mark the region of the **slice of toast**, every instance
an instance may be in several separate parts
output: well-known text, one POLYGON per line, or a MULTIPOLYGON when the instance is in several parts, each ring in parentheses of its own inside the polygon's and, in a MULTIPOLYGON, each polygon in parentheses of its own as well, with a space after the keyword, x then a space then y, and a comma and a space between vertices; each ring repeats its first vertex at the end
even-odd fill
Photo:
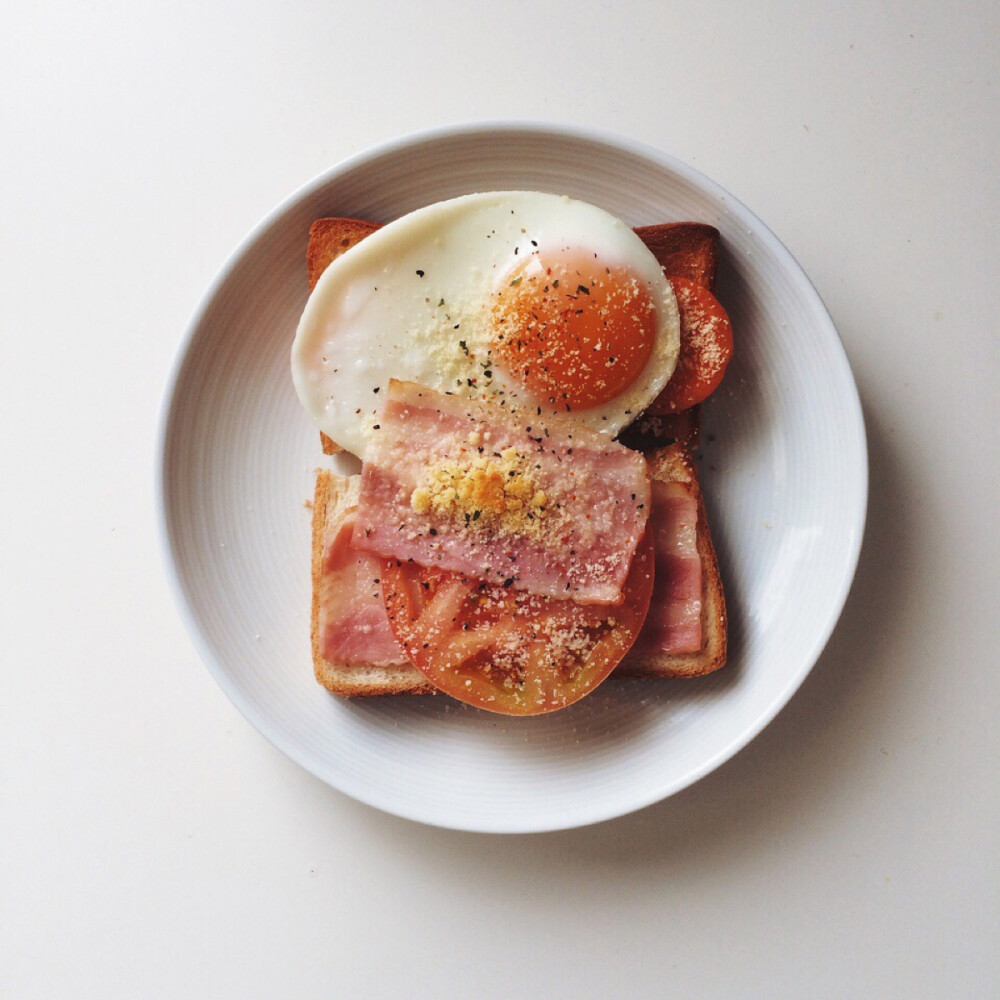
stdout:
MULTIPOLYGON (((321 469, 318 473, 313 509, 312 558, 312 645, 315 675, 319 683, 335 694, 348 697, 408 693, 431 693, 435 691, 401 653, 397 660, 363 664, 331 661, 322 654, 322 606, 324 590, 323 569, 325 554, 329 540, 336 537, 345 519, 352 516, 357 505, 359 476, 343 477, 321 469)), ((689 451, 679 443, 646 454, 651 475, 662 482, 681 481, 692 488, 698 507, 697 544, 702 570, 702 647, 697 653, 645 655, 630 652, 616 670, 614 676, 641 677, 689 677, 709 673, 725 664, 727 646, 726 609, 717 558, 711 539, 695 466, 689 451)))
POLYGON ((306 259, 309 290, 313 290, 321 275, 333 260, 381 227, 381 224, 359 219, 338 217, 317 219, 310 228, 306 259))
MULTIPOLYGON (((666 482, 677 480, 690 484, 698 503, 697 545, 702 565, 702 619, 704 642, 698 653, 649 656, 629 654, 615 672, 615 676, 656 677, 691 677, 710 673, 724 665, 727 653, 727 621, 723 588, 700 489, 694 455, 699 433, 699 407, 675 415, 640 417, 620 436, 624 444, 645 452, 653 477, 666 482)), ((347 479, 322 471, 318 472, 313 520, 313 649, 316 678, 333 693, 350 696, 433 691, 418 671, 407 663, 352 665, 332 663, 321 656, 319 640, 319 585, 326 532, 346 512, 351 488, 347 479)), ((638 227, 635 231, 654 254, 666 274, 684 276, 711 290, 714 284, 718 261, 719 233, 714 227, 701 223, 681 222, 638 227)), ((310 291, 332 260, 381 227, 378 223, 352 218, 321 218, 311 225, 307 254, 307 267, 310 291)), ((323 453, 334 454, 342 449, 322 433, 323 453)))
POLYGON ((710 290, 714 287, 717 268, 720 233, 716 228, 704 223, 688 222, 676 222, 637 227, 634 231, 656 258, 667 276, 678 276, 687 278, 710 290))

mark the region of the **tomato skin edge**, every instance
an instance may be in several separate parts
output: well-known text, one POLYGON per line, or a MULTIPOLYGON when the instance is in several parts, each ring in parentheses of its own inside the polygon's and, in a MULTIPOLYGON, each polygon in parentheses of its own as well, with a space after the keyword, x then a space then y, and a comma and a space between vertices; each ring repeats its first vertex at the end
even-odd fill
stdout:
POLYGON ((662 391, 644 412, 648 415, 665 415, 681 412, 707 399, 721 382, 733 352, 732 324, 725 309, 709 290, 688 278, 671 276, 681 320, 681 338, 680 353, 675 371, 662 391))

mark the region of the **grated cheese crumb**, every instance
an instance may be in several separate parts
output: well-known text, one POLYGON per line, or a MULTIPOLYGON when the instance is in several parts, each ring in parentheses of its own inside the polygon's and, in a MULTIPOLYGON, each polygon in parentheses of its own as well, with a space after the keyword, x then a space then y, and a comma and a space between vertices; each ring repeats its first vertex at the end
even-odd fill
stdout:
POLYGON ((425 470, 418 485, 411 493, 410 507, 420 515, 432 513, 451 517, 479 528, 489 528, 505 534, 520 534, 536 537, 541 533, 542 523, 548 513, 548 495, 539 488, 528 470, 533 466, 528 457, 512 446, 492 457, 480 456, 467 463, 444 461, 431 466, 425 470))

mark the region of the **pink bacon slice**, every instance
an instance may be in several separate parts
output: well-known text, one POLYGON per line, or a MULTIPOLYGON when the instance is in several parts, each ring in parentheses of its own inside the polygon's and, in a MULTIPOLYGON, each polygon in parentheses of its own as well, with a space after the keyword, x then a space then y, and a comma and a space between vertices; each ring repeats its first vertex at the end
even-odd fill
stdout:
POLYGON ((349 514, 324 540, 324 553, 320 583, 320 650, 325 659, 338 664, 400 664, 408 662, 404 652, 394 636, 387 619, 380 591, 381 560, 368 553, 356 551, 351 545, 355 515, 349 514))
POLYGON ((618 603, 634 552, 648 520, 650 503, 649 473, 642 456, 569 419, 515 416, 495 403, 439 393, 417 385, 392 380, 376 437, 364 465, 353 545, 358 549, 387 557, 450 570, 544 596, 572 599, 580 603, 618 603), (412 499, 427 470, 443 462, 471 465, 479 456, 498 458, 511 447, 523 458, 534 486, 546 496, 546 512, 539 532, 504 531, 473 515, 470 519, 447 512, 415 511, 412 499))
POLYGON ((653 533, 655 553, 654 587, 649 612, 634 648, 637 653, 652 654, 673 654, 697 652, 702 647, 702 568, 697 546, 698 505, 690 486, 680 482, 663 483, 655 480, 652 485, 652 500, 651 529, 653 533))

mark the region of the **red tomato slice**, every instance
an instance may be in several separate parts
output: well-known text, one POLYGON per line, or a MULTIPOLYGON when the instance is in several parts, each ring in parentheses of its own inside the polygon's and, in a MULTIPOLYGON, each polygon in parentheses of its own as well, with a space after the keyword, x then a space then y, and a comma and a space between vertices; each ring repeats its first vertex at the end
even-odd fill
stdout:
POLYGON ((383 599, 393 632, 410 659, 435 687, 459 700, 500 714, 527 715, 547 713, 570 705, 597 687, 611 672, 635 641, 648 609, 653 582, 654 560, 652 538, 648 530, 639 544, 623 589, 623 601, 615 605, 586 605, 519 592, 450 571, 422 567, 415 563, 384 559, 381 580, 383 599))
POLYGON ((731 322, 725 310, 711 292, 687 278, 673 276, 669 279, 673 285, 679 308, 681 331, 680 353, 675 371, 667 385, 646 411, 647 414, 660 415, 685 410, 707 398, 720 383, 733 351, 733 338, 731 322))

